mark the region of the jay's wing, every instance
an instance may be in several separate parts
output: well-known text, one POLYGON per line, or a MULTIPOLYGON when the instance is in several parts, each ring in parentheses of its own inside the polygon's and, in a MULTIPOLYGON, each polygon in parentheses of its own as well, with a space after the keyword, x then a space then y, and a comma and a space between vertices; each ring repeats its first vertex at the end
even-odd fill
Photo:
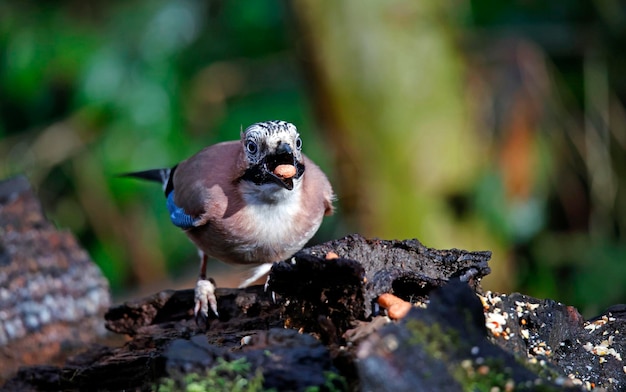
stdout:
MULTIPOLYGON (((240 142, 225 142, 205 148, 195 155, 180 163, 172 174, 172 191, 168 196, 168 208, 171 206, 189 217, 191 221, 181 216, 182 221, 173 222, 179 227, 188 228, 183 226, 190 224, 195 227, 203 225, 213 219, 223 217, 228 209, 241 204, 241 198, 236 189, 236 183, 243 173, 243 166, 240 146, 240 142)), ((174 210, 170 209, 170 214, 174 210)))

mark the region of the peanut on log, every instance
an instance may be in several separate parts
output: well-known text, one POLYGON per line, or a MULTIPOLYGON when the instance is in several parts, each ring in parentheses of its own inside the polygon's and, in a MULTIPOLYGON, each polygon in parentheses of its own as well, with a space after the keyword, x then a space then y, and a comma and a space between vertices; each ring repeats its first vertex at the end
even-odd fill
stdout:
POLYGON ((387 309, 387 313, 390 318, 395 319, 400 319, 406 316, 411 308, 412 307, 411 303, 404 300, 392 294, 388 293, 384 293, 378 297, 378 301, 379 305, 387 309))
POLYGON ((325 257, 326 260, 332 260, 337 259, 340 257, 335 252, 331 251, 327 253, 325 257))

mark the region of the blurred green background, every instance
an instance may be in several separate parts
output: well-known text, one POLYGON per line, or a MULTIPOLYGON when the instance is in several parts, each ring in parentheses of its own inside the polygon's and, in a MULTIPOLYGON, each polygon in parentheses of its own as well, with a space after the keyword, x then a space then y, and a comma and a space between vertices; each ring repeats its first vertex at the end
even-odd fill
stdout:
POLYGON ((626 302, 626 72, 626 6, 617 0, 523 1, 354 0, 341 2, 325 0, 194 1, 133 0, 124 2, 36 1, 0 1, 0 177, 26 173, 38 191, 50 219, 74 232, 103 270, 118 297, 145 288, 165 288, 173 282, 193 282, 197 264, 195 249, 182 233, 169 223, 160 186, 115 177, 118 173, 172 165, 212 143, 238 138, 240 129, 260 120, 281 119, 295 123, 303 136, 305 152, 327 172, 336 188, 338 213, 326 221, 314 241, 325 241, 353 232, 380 238, 419 238, 427 247, 493 250, 493 274, 484 281, 486 289, 518 291, 575 305, 588 317, 615 303, 626 302))

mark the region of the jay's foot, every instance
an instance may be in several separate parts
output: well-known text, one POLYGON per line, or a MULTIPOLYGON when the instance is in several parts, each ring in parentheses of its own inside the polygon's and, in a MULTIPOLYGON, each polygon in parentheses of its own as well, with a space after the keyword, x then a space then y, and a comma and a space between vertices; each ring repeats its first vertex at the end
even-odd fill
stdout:
POLYGON ((217 310, 217 301, 215 295, 215 282, 211 279, 204 279, 200 278, 197 282, 195 289, 195 301, 194 312, 197 325, 206 325, 208 318, 209 307, 216 316, 219 316, 217 310))

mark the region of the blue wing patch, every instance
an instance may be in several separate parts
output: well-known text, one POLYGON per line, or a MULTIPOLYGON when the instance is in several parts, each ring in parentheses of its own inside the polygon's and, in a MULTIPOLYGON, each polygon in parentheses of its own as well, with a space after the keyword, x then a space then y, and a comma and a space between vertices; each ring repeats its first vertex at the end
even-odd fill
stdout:
POLYGON ((195 227, 195 224, 198 220, 198 218, 195 219, 191 216, 185 213, 183 209, 175 204, 174 199, 174 191, 172 190, 167 197, 167 206, 170 216, 171 221, 174 225, 183 229, 189 229, 195 227))

